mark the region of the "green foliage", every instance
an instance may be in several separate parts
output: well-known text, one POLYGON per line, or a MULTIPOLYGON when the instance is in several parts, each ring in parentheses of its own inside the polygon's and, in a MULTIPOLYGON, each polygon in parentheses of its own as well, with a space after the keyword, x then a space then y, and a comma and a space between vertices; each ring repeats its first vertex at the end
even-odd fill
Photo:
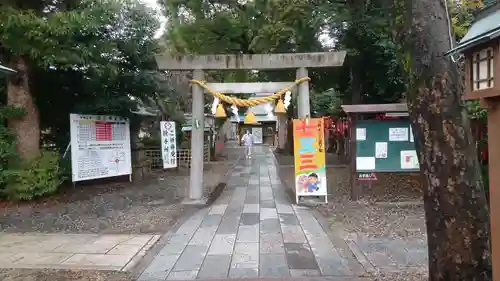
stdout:
POLYGON ((8 183, 3 193, 9 198, 17 200, 29 200, 54 193, 56 191, 63 181, 61 170, 59 167, 60 156, 57 152, 49 151, 42 151, 40 157, 34 160, 30 164, 20 166, 18 169, 12 169, 8 171, 8 183))
POLYGON ((336 90, 332 88, 326 91, 319 93, 312 91, 311 94, 311 106, 314 110, 313 114, 321 116, 338 116, 342 114, 342 110, 341 106, 343 102, 342 98, 336 90))
POLYGON ((131 113, 137 109, 137 100, 158 95, 167 96, 171 93, 164 75, 157 71, 154 55, 162 50, 154 36, 159 26, 157 14, 137 0, 66 0, 53 3, 49 1, 36 5, 41 10, 29 9, 19 1, 11 1, 10 5, 0 4, 0 39, 0 55, 8 65, 17 55, 26 58, 29 63, 31 94, 37 97, 36 101, 40 114, 43 145, 54 145, 61 151, 65 149, 69 141, 69 126, 68 117, 70 113, 118 115, 132 119, 141 118, 131 113))
POLYGON ((487 116, 487 112, 486 109, 480 107, 479 101, 475 101, 468 101, 465 103, 467 111, 468 112, 471 119, 484 120, 486 120, 487 116))
POLYGON ((16 150, 16 142, 15 137, 5 125, 7 119, 17 117, 23 114, 23 110, 9 106, 0 106, 0 198, 3 197, 20 200, 29 200, 41 196, 55 192, 61 183, 62 179, 59 167, 59 154, 54 152, 44 151, 39 158, 30 163, 25 165, 21 165, 16 150))
POLYGON ((9 169, 9 163, 17 160, 18 155, 16 151, 16 146, 15 137, 5 125, 5 119, 17 116, 22 113, 22 110, 8 106, 0 106, 0 197, 2 197, 2 194, 6 187, 10 178, 9 169))

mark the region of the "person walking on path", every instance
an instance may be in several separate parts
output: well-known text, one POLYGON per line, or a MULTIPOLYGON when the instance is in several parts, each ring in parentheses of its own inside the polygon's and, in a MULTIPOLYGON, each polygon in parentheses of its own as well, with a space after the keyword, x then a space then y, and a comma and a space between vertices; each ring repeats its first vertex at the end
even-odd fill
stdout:
POLYGON ((246 129, 245 133, 242 138, 241 141, 244 145, 245 147, 245 158, 250 159, 251 157, 253 142, 253 135, 247 130, 246 129))

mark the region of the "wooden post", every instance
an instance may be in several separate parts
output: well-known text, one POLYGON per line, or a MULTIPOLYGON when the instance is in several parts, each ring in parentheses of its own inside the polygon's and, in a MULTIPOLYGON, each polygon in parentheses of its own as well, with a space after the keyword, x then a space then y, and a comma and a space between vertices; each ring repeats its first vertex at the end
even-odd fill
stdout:
POLYGON ((357 177, 356 164, 356 135, 356 128, 357 120, 359 117, 359 113, 349 114, 350 130, 349 135, 350 143, 349 141, 350 149, 350 170, 351 178, 350 176, 351 196, 351 200, 355 201, 359 199, 362 194, 362 190, 361 186, 358 181, 357 177))
POLYGON ((488 161, 489 183, 490 220, 491 228, 491 244, 492 258, 493 280, 500 280, 500 240, 497 236, 500 232, 500 204, 498 203, 500 199, 500 175, 499 171, 500 167, 500 140, 500 130, 497 129, 500 123, 500 97, 493 98, 489 98, 486 102, 482 100, 482 104, 487 106, 488 110, 488 119, 487 123, 488 127, 488 161))

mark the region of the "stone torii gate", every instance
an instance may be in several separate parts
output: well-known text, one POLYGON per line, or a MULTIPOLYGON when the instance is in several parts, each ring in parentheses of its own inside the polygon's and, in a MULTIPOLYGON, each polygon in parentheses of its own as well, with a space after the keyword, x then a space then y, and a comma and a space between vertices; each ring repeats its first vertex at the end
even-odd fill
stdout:
MULTIPOLYGON (((183 56, 161 55, 155 56, 159 70, 193 70, 193 80, 204 81, 204 70, 259 70, 296 69, 297 80, 308 76, 308 68, 314 68, 337 67, 342 66, 346 55, 345 51, 339 52, 300 53, 278 54, 265 54, 213 55, 187 55, 183 56)), ((204 198, 203 189, 203 161, 204 107, 204 90, 200 85, 192 84, 192 111, 191 162, 188 199, 184 200, 184 204, 206 204, 207 198, 204 198)), ((213 83, 208 85, 217 92, 228 93, 243 93, 276 92, 291 84, 276 83, 270 82, 268 83, 213 83)), ((310 118, 309 84, 307 80, 297 86, 298 100, 298 118, 310 118)))

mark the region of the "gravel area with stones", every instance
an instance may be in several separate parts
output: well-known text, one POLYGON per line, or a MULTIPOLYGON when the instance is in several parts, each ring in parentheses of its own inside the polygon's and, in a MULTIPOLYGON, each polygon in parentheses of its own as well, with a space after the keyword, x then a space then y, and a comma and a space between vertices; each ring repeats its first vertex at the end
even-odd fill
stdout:
MULTIPOLYGON (((371 190, 365 190, 363 198, 356 202, 350 201, 349 168, 345 167, 327 167, 327 175, 329 199, 329 204, 317 206, 318 212, 323 215, 334 233, 346 239, 362 236, 371 239, 411 239, 426 240, 425 216, 423 206, 421 189, 417 175, 408 175, 386 174, 378 177, 379 181, 373 185, 371 190)), ((373 280, 396 281, 422 281, 428 279, 426 269, 413 271, 404 270, 400 272, 381 272, 367 275, 373 280)), ((294 186, 294 168, 286 163, 280 169, 280 176, 288 188, 294 186)))
MULTIPOLYGON (((175 222, 193 207, 187 207, 179 204, 189 183, 189 169, 178 168, 180 169, 151 175, 139 182, 104 183, 98 184, 78 184, 75 188, 67 187, 59 193, 44 199, 20 203, 0 202, 0 231, 7 232, 50 232, 89 233, 164 234, 175 222)), ((204 173, 206 185, 216 185, 221 178, 230 168, 230 164, 210 165, 204 173)))
POLYGON ((134 279, 124 272, 108 271, 95 271, 87 270, 83 271, 79 270, 66 270, 44 269, 0 269, 0 280, 5 281, 82 281, 133 281, 134 279))

